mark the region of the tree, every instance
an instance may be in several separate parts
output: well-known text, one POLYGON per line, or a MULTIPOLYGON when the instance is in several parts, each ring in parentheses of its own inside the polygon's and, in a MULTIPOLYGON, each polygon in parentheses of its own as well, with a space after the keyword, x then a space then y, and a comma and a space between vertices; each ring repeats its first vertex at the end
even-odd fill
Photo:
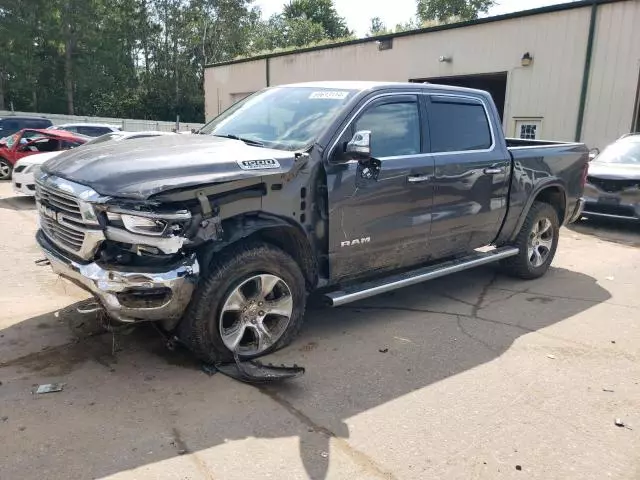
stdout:
POLYGON ((370 19, 370 25, 369 30, 367 33, 368 37, 379 35, 387 32, 387 28, 381 18, 376 16, 370 19))
POLYGON ((330 39, 336 39, 351 36, 352 32, 348 28, 345 19, 338 14, 332 0, 291 0, 289 4, 285 5, 282 15, 286 20, 291 21, 302 19, 309 20, 311 23, 321 25, 326 37, 330 39))
POLYGON ((470 20, 477 19, 480 13, 487 13, 490 8, 497 3, 493 0, 417 0, 417 16, 422 22, 434 20, 441 21, 445 21, 452 18, 457 18, 461 20, 470 20))

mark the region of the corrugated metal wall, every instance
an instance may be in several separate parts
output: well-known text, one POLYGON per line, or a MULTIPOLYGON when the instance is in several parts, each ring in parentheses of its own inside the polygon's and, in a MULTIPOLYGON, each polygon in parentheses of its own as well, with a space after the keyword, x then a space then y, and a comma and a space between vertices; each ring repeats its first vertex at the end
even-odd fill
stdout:
POLYGON ((604 5, 599 7, 595 42, 584 122, 583 137, 590 144, 601 148, 614 139, 629 131, 633 120, 634 104, 640 80, 640 0, 604 5))
MULTIPOLYGON (((516 136, 515 126, 517 118, 533 118, 540 122, 540 137, 554 140, 573 140, 576 130, 591 11, 589 6, 404 37, 393 39, 393 49, 379 51, 376 42, 371 42, 269 58, 269 76, 271 85, 320 80, 366 80, 405 81, 412 79, 501 72, 508 72, 504 122, 504 131, 509 136, 516 136), (521 66, 521 58, 527 51, 534 57, 533 65, 526 67, 521 66), (452 61, 446 64, 438 60, 441 55, 451 56, 452 61)), ((640 54, 640 0, 600 5, 583 138, 588 144, 601 147, 629 130, 637 85, 640 54)), ((208 119, 231 105, 238 94, 258 90, 266 86, 267 61, 263 59, 207 69, 205 79, 206 112, 208 119)))

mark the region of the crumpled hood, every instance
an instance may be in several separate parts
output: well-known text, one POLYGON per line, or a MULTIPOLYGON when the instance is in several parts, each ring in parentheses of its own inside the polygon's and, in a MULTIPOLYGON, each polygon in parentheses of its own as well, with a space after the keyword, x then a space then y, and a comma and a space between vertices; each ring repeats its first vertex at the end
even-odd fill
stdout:
POLYGON ((616 163, 599 162, 596 160, 589 163, 589 176, 596 177, 596 178, 617 180, 621 179, 632 180, 640 180, 640 165, 616 163))
POLYGON ((143 200, 161 192, 198 185, 203 185, 275 174, 286 174, 295 164, 295 156, 293 152, 250 146, 240 141, 204 135, 177 135, 136 139, 123 142, 108 142, 94 146, 88 145, 64 152, 42 166, 42 171, 90 187, 102 195, 143 200))

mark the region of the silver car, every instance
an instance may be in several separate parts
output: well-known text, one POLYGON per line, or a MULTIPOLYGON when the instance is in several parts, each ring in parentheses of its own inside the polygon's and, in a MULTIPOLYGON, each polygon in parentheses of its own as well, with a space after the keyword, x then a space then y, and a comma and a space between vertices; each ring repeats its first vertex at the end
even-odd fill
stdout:
POLYGON ((587 181, 584 191, 585 203, 583 215, 587 217, 600 217, 640 221, 640 133, 626 135, 607 147, 601 154, 597 155, 589 165, 587 181))

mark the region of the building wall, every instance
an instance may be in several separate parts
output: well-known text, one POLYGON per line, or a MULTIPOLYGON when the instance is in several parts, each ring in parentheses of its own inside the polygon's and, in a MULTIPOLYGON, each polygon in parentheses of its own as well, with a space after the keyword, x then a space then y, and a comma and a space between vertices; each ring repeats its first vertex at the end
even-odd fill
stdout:
POLYGON ((207 121, 214 117, 245 96, 266 87, 266 60, 251 61, 205 69, 204 79, 205 103, 205 116, 207 121))
MULTIPOLYGON (((509 136, 516 136, 516 119, 535 119, 541 123, 540 137, 552 140, 573 140, 575 136, 591 12, 590 6, 464 27, 394 38, 392 49, 379 51, 376 42, 371 42, 269 58, 269 75, 271 85, 320 80, 363 80, 404 81, 436 77, 504 72, 508 74, 503 130, 509 136), (521 58, 527 51, 535 58, 531 66, 521 67, 521 58), (438 58, 443 55, 452 57, 451 63, 441 63, 438 58)), ((583 139, 591 145, 601 147, 629 130, 640 64, 640 1, 630 1, 600 5, 583 139)), ((266 86, 266 60, 207 68, 205 82, 207 118, 229 106, 239 93, 257 90, 266 86)))
POLYGON ((640 68, 640 1, 630 1, 599 6, 595 43, 593 55, 583 131, 583 139, 591 146, 602 148, 613 140, 630 131, 634 109, 634 103, 639 86, 640 68))

